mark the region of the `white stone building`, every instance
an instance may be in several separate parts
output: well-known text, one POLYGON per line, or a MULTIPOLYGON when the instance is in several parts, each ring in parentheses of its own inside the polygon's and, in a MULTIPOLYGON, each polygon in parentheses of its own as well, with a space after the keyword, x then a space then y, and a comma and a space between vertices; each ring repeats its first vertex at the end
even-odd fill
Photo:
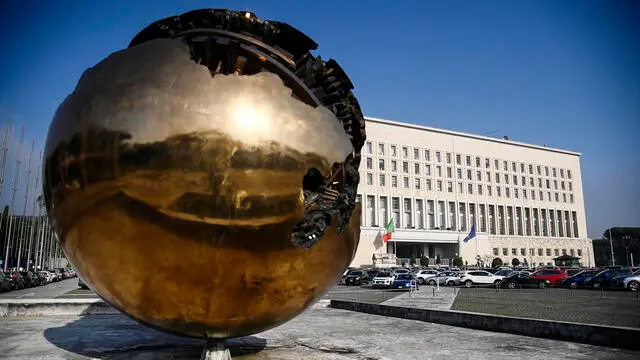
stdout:
POLYGON ((360 243, 352 266, 372 264, 374 258, 396 259, 400 263, 427 256, 433 265, 438 256, 444 266, 458 254, 470 265, 482 261, 489 264, 497 256, 508 264, 515 258, 530 265, 553 263, 552 258, 565 254, 577 256, 583 265, 594 265, 593 250, 587 231, 580 166, 580 154, 575 152, 487 137, 367 117, 367 141, 362 151, 358 197, 363 209, 360 243), (381 238, 390 219, 394 220, 395 230, 390 241, 385 244, 381 238), (467 242, 463 241, 475 222, 477 236, 467 242))

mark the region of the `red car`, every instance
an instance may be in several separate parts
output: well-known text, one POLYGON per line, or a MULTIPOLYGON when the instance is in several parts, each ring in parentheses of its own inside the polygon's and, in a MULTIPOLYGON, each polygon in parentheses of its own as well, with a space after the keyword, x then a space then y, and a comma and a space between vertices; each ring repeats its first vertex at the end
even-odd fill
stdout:
POLYGON ((551 285, 555 285, 562 279, 567 277, 566 273, 562 270, 556 269, 540 269, 532 274, 531 277, 538 279, 542 279, 547 281, 551 285))

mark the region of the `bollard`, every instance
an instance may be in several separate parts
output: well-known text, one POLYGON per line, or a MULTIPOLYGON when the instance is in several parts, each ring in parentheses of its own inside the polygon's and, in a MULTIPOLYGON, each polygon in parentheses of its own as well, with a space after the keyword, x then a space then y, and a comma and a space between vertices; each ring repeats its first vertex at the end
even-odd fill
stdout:
POLYGON ((601 287, 601 298, 604 298, 604 289, 605 288, 601 287))
POLYGON ((358 289, 356 292, 357 303, 358 302, 360 302, 359 291, 358 289))
POLYGON ((434 287, 432 287, 433 295, 435 298, 435 291, 436 291, 434 287))

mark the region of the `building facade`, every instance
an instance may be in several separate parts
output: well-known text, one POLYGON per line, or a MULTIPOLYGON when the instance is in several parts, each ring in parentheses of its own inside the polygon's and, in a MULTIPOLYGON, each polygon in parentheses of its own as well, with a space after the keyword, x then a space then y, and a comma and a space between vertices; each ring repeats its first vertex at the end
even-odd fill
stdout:
POLYGON ((352 267, 388 259, 401 264, 425 256, 433 265, 438 258, 443 266, 459 255, 468 265, 489 264, 497 257, 510 264, 514 258, 530 265, 553 264, 553 258, 565 254, 579 257, 583 265, 594 266, 592 242, 587 236, 579 153, 511 141, 367 117, 367 141, 362 151, 358 197, 362 207, 360 243, 352 267), (389 220, 394 220, 395 231, 388 243, 382 240, 389 220), (471 231, 472 223, 477 236, 464 242, 471 231))

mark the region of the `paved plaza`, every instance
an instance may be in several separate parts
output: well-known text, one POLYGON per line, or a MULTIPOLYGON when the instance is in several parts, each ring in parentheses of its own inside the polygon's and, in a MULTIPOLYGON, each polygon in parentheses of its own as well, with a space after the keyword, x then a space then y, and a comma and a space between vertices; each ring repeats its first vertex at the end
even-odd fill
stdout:
MULTIPOLYGON (((235 359, 256 360, 276 359, 291 360, 404 359, 472 359, 477 360, 512 359, 576 359, 623 360, 640 358, 638 352, 500 333, 488 332, 408 320, 399 319, 333 309, 316 307, 307 311, 284 325, 256 335, 231 341, 232 354, 235 359)), ((103 315, 99 316, 77 316, 10 318, 0 319, 0 358, 20 360, 46 359, 50 360, 109 359, 198 359, 204 342, 160 333, 139 324, 122 315, 103 315)))

